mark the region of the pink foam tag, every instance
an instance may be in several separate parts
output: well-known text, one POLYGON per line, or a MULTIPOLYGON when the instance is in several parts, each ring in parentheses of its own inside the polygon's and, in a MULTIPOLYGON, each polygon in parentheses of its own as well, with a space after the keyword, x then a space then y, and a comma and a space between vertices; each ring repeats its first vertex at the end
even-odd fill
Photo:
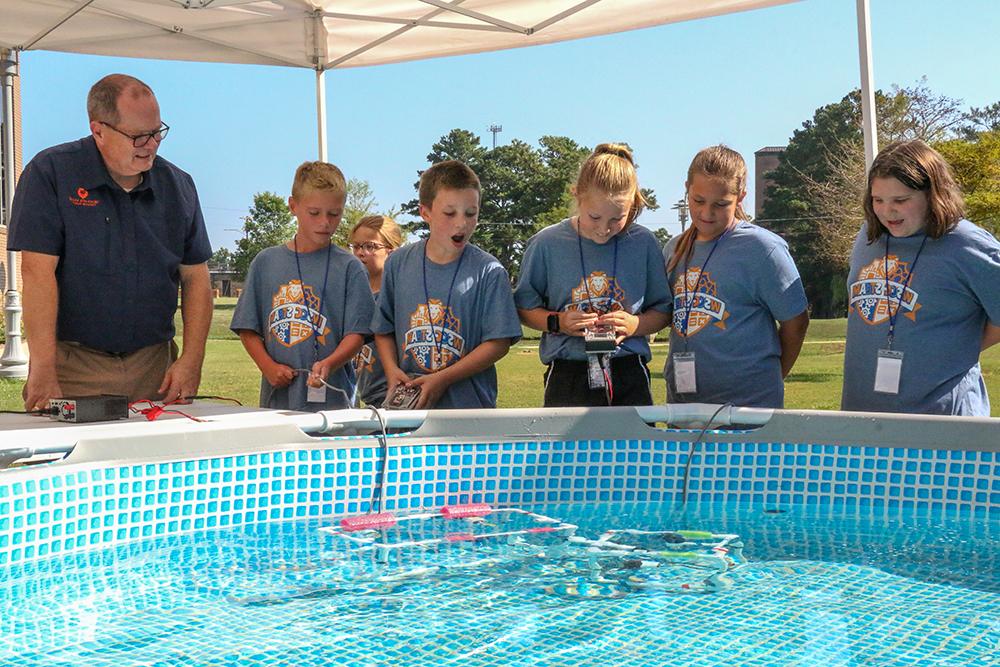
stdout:
POLYGON ((347 532, 352 532, 371 529, 390 527, 396 525, 397 521, 395 516, 391 513, 376 513, 371 514, 352 516, 341 519, 340 524, 341 528, 347 532))
POLYGON ((479 517, 485 516, 491 514, 493 509, 488 503, 470 503, 464 504, 445 506, 441 508, 441 514, 446 518, 456 518, 479 517))
POLYGON ((445 539, 449 542, 474 541, 477 539, 477 536, 471 533, 450 533, 445 535, 445 539))
POLYGON ((527 530, 528 533, 543 533, 554 532, 556 528, 549 526, 543 526, 539 527, 534 527, 527 530))

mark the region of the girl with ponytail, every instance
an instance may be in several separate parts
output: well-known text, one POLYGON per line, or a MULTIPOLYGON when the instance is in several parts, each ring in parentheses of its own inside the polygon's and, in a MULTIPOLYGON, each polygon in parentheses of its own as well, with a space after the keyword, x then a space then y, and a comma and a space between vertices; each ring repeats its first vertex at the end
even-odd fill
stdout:
POLYGON ((673 319, 670 338, 670 353, 664 370, 669 402, 730 403, 737 406, 783 408, 783 381, 799 354, 808 324, 807 303, 799 273, 782 238, 751 223, 742 205, 746 192, 747 168, 740 154, 723 145, 703 149, 694 158, 687 173, 686 190, 692 225, 679 236, 670 240, 664 248, 667 276, 673 295, 673 319))
POLYGON ((584 162, 573 190, 577 214, 539 232, 528 241, 514 298, 523 324, 543 332, 539 352, 545 369, 545 406, 651 405, 652 401, 648 365, 651 355, 647 337, 668 324, 670 301, 658 245, 652 233, 634 222, 645 206, 630 148, 622 144, 600 144, 584 162))

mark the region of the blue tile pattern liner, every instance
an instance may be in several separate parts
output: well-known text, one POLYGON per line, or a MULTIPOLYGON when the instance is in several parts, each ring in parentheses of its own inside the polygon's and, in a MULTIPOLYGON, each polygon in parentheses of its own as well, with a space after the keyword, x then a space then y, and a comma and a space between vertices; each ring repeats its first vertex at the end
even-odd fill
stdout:
POLYGON ((998 665, 1000 653, 1000 520, 972 514, 948 517, 932 512, 799 505, 779 514, 749 503, 689 505, 682 513, 673 504, 619 503, 534 505, 533 510, 578 524, 583 536, 610 528, 723 527, 745 537, 749 564, 730 573, 731 587, 717 593, 684 595, 664 589, 623 586, 624 577, 650 581, 691 580, 694 571, 680 566, 640 570, 620 568, 614 559, 595 570, 587 559, 553 539, 543 557, 519 544, 449 546, 410 554, 426 563, 479 563, 461 571, 399 578, 398 565, 367 566, 340 541, 318 530, 325 521, 309 519, 199 531, 11 565, 0 580, 0 662, 6 667, 100 667, 116 665, 244 667, 354 665, 421 667, 535 665, 551 667, 659 667, 682 662, 685 667, 745 667, 828 666, 998 665))
MULTIPOLYGON (((321 448, 288 450, 161 463, 75 468, 71 472, 42 466, 13 476, 0 474, 0 565, 152 537, 264 522, 315 518, 367 511, 379 463, 375 438, 355 438, 317 443, 321 448)), ((693 454, 688 495, 692 501, 740 501, 789 505, 910 508, 1000 514, 1000 452, 936 450, 778 443, 705 443, 693 454)), ((390 447, 385 488, 385 508, 402 509, 471 501, 513 506, 546 503, 670 501, 681 494, 688 444, 671 441, 581 440, 477 444, 405 445, 390 447)))

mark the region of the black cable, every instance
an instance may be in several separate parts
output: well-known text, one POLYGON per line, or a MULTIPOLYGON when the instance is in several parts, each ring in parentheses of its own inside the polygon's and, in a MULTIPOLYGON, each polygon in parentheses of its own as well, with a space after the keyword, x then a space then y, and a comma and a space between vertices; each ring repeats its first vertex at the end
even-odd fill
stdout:
POLYGON ((188 401, 199 400, 215 400, 232 402, 239 406, 243 405, 240 401, 234 398, 210 395, 196 395, 192 396, 187 396, 180 400, 188 401))
POLYGON ((376 435, 380 442, 382 455, 380 469, 376 475, 376 481, 369 512, 370 514, 374 510, 381 514, 382 508, 383 487, 384 487, 388 456, 387 431, 387 426, 379 410, 372 406, 369 406, 378 421, 380 425, 381 431, 376 435))
POLYGON ((725 403, 718 408, 711 416, 694 441, 689 445, 682 488, 682 505, 686 505, 687 501, 689 479, 691 466, 696 447, 700 442, 716 417, 722 410, 728 407, 733 407, 731 403, 725 403))
POLYGON ((0 410, 0 414, 34 415, 43 415, 48 416, 57 414, 57 408, 45 408, 43 409, 32 410, 26 411, 0 410))

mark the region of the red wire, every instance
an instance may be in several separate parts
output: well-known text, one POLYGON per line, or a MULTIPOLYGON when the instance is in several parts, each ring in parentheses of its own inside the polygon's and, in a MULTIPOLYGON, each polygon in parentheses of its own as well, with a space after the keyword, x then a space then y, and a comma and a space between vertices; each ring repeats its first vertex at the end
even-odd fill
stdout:
POLYGON ((153 421, 164 414, 173 414, 182 416, 197 422, 205 422, 203 420, 178 410, 167 409, 166 406, 174 403, 174 401, 159 405, 148 399, 142 399, 131 403, 128 407, 130 412, 143 415, 149 421, 153 421), (135 407, 144 403, 149 407, 141 408, 135 407))

